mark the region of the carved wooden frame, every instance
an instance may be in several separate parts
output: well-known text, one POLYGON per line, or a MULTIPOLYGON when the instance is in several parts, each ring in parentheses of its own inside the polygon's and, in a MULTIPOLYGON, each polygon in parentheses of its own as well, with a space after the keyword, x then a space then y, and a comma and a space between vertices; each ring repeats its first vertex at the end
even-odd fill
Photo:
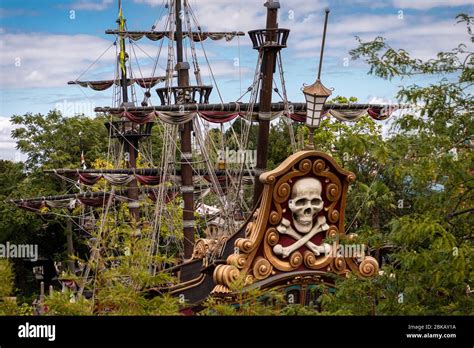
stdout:
POLYGON ((293 272, 303 269, 334 273, 343 275, 351 271, 363 277, 374 276, 378 271, 378 262, 373 258, 367 255, 362 261, 354 257, 349 258, 342 256, 333 257, 333 254, 317 256, 304 246, 290 254, 288 260, 284 260, 273 252, 273 246, 277 244, 281 236, 275 227, 281 222, 286 209, 292 186, 297 179, 307 177, 314 177, 320 180, 323 186, 323 200, 325 204, 319 215, 324 215, 329 226, 325 237, 337 240, 330 248, 334 249, 338 245, 340 240, 347 239, 351 240, 353 236, 346 236, 344 225, 344 215, 346 204, 348 185, 356 179, 354 174, 341 168, 332 157, 325 153, 311 150, 297 152, 289 157, 275 169, 260 175, 259 179, 264 185, 261 203, 259 207, 255 212, 252 220, 247 226, 244 238, 237 239, 234 244, 236 252, 228 256, 226 265, 218 265, 214 271, 213 277, 216 285, 212 293, 226 293, 231 292, 229 288, 233 282, 242 277, 247 285, 260 281, 278 273, 287 272, 293 272))

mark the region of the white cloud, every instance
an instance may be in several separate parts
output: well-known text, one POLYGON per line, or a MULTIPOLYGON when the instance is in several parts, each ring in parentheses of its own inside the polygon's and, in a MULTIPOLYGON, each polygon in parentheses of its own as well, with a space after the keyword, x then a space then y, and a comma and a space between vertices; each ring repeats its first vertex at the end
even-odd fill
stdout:
MULTIPOLYGON (((67 81, 74 80, 84 73, 80 80, 111 79, 114 75, 114 64, 116 57, 116 53, 111 41, 91 35, 60 35, 41 33, 11 33, 7 32, 0 35, 0 49, 3 53, 0 57, 0 88, 66 87, 67 81), (108 49, 98 62, 94 61, 108 49)), ((144 39, 138 42, 130 55, 131 62, 135 76, 150 76, 159 45, 144 39), (137 67, 137 58, 140 65, 140 71, 137 67)), ((167 57, 166 50, 167 44, 166 42, 160 56, 159 67, 154 75, 162 75, 166 62, 167 57)), ((203 66, 204 56, 201 46, 196 44, 196 54, 203 66)), ((212 59, 216 55, 205 42, 207 58, 212 59)), ((205 76, 206 67, 201 66, 205 76)), ((224 71, 219 71, 219 75, 223 77, 224 71)), ((216 67, 216 72, 220 69, 216 67)))
POLYGON ((393 6, 395 7, 404 9, 405 8, 419 10, 426 10, 431 8, 442 7, 455 7, 468 5, 473 6, 473 0, 393 0, 393 6))
MULTIPOLYGON (((74 80, 91 66, 94 62, 109 46, 109 49, 93 67, 83 75, 80 79, 109 79, 113 78, 114 63, 116 55, 112 42, 92 35, 58 35, 38 33, 24 34, 15 34, 7 33, 0 36, 0 49, 3 53, 0 57, 0 88, 60 87, 66 85, 67 81, 74 80)), ((155 44, 140 44, 141 49, 135 49, 135 54, 132 54, 132 65, 136 63, 135 55, 140 62, 151 63, 150 59, 144 52, 154 58, 157 48, 155 44)))
POLYGON ((158 6, 162 4, 163 4, 163 0, 134 0, 134 2, 140 4, 144 4, 149 5, 153 7, 158 6))
MULTIPOLYGON (((73 35, 25 34, 7 34, 2 35, 0 42, 0 48, 3 52, 0 59, 0 72, 2 76, 0 87, 15 88, 65 86, 68 80, 73 80, 105 50, 111 43, 105 40, 89 35, 73 35)), ((112 62, 114 53, 111 48, 105 58, 112 62)))
MULTIPOLYGON (((263 5, 265 1, 247 0, 238 0, 234 1, 224 0, 190 0, 190 6, 196 15, 203 30, 216 31, 246 31, 265 27, 267 9, 263 5)), ((279 22, 281 27, 287 27, 287 24, 297 23, 298 19, 306 17, 312 13, 322 13, 323 8, 327 7, 328 3, 327 0, 315 2, 306 0, 293 0, 291 1, 280 1, 279 22)), ((153 7, 162 5, 163 0, 134 0, 135 3, 146 4, 153 7)), ((163 18, 161 25, 163 27, 164 20, 163 18)), ((157 25, 157 28, 161 26, 157 25)))
MULTIPOLYGON (((341 58, 348 56, 348 51, 357 45, 355 35, 363 36, 365 34, 371 38, 382 34, 382 30, 385 32, 396 31, 406 24, 397 19, 396 15, 364 15, 359 17, 355 21, 353 16, 347 16, 339 18, 334 23, 330 21, 328 27, 326 45, 326 54, 329 56, 335 56, 341 58)), ((294 47, 296 57, 315 57, 319 55, 322 38, 322 16, 310 15, 302 21, 294 24, 291 28, 289 48, 294 47), (308 32, 308 27, 313 27, 316 29, 308 32)))
POLYGON ((95 0, 79 0, 74 3, 71 6, 73 9, 78 10, 102 11, 108 8, 114 1, 112 0, 103 0, 99 1, 95 0))
MULTIPOLYGON (((418 58, 426 59, 433 58, 440 50, 450 50, 452 46, 463 40, 464 29, 461 25, 455 26, 455 19, 440 20, 434 16, 426 17, 415 16, 406 14, 400 19, 396 10, 391 14, 379 14, 345 15, 341 17, 333 10, 329 20, 327 47, 326 53, 328 57, 332 56, 342 61, 343 57, 348 57, 348 51, 358 45, 354 37, 356 34, 367 40, 371 40, 380 35, 386 37, 391 45, 398 48, 404 48, 418 58), (430 42, 430 45, 420 45, 420 42, 430 42)), ((323 8, 327 7, 327 2, 314 2, 302 0, 281 1, 281 8, 279 12, 279 27, 291 29, 286 55, 296 58, 315 57, 319 56, 324 15, 323 8)), ((261 3, 256 4, 254 0, 227 1, 223 0, 190 0, 191 4, 197 15, 200 24, 204 30, 222 31, 249 30, 265 27, 266 10, 261 3)), ((435 0, 424 3, 414 0, 412 6, 428 6, 428 4, 448 6, 448 1, 435 0)), ((134 1, 154 6, 162 4, 162 0, 136 0, 134 1)), ((364 0, 357 0, 358 5, 373 8, 374 4, 364 0)), ((240 39, 240 46, 247 47, 251 41, 246 37, 240 39)), ((237 40, 227 43, 218 43, 218 45, 234 46, 239 44, 237 40)), ((466 4, 466 0, 455 0, 454 3, 459 5, 466 4)), ((162 29, 164 25, 164 18, 156 27, 162 29)), ((405 0, 392 0, 399 5, 405 0)), ((382 6, 390 6, 389 1, 382 6)))
MULTIPOLYGON (((385 8, 391 5, 389 1, 383 0, 376 1, 372 0, 350 0, 350 4, 351 6, 364 7, 368 8, 373 9, 385 8)), ((344 5, 347 3, 347 0, 342 0, 344 5), (343 2, 345 1, 346 3, 343 2)))
POLYGON ((384 36, 387 38, 389 44, 396 48, 402 48, 408 51, 414 57, 421 59, 428 59, 435 58, 436 54, 441 51, 449 51, 459 44, 468 40, 465 27, 460 24, 456 24, 454 19, 440 20, 435 21, 431 18, 411 18, 409 23, 393 31, 386 32, 384 36))
MULTIPOLYGON (((462 6, 472 4, 472 0, 398 0, 386 1, 354 0, 351 5, 370 8, 388 7, 392 4, 395 8, 393 14, 368 14, 348 15, 340 18, 333 10, 330 16, 328 31, 328 47, 333 46, 334 42, 344 45, 350 41, 355 45, 354 35, 369 34, 373 37, 377 35, 385 35, 403 43, 401 32, 407 35, 407 40, 413 35, 420 37, 422 33, 428 32, 424 42, 436 41, 437 37, 429 31, 441 33, 437 28, 449 29, 442 35, 452 39, 460 34, 459 28, 455 28, 453 32, 448 32, 453 29, 454 18, 441 22, 436 17, 427 17, 423 23, 419 18, 405 14, 403 19, 399 19, 397 9, 403 8, 426 9, 434 7, 462 6)), ((263 1, 247 0, 190 0, 190 4, 196 13, 201 26, 205 30, 220 31, 250 30, 265 27, 266 9, 263 5, 263 1)), ((311 48, 318 48, 320 44, 323 20, 324 16, 323 9, 331 4, 327 1, 291 0, 293 1, 280 1, 281 8, 279 12, 279 27, 290 29, 290 45, 295 47, 298 55, 305 55, 304 51, 311 48)), ((135 2, 155 6, 162 5, 163 0, 134 0, 135 2)), ((249 44, 249 39, 241 39, 241 45, 249 44)), ((424 55, 428 52, 436 52, 427 46, 424 55)), ((163 27, 164 19, 157 27, 163 27)), ((230 45, 235 45, 237 41, 232 41, 230 45)), ((352 47, 345 46, 347 52, 352 47)), ((415 46, 421 46, 416 41, 415 46)), ((450 40, 441 40, 445 43, 450 40)), ((313 54, 318 54, 318 49, 313 54)))
POLYGON ((399 103, 395 100, 390 99, 382 97, 374 96, 369 96, 369 100, 368 103, 371 104, 383 104, 381 105, 390 104, 395 104, 399 103))
MULTIPOLYGON (((233 61, 227 60, 220 60, 218 61, 211 62, 212 73, 215 77, 238 78, 240 73, 244 75, 252 73, 253 74, 252 70, 245 67, 241 67, 240 72, 238 66, 234 66, 233 61)), ((203 78, 211 77, 210 70, 206 67, 202 67, 201 74, 203 78)))
MULTIPOLYGON (((340 17, 337 22, 329 24, 326 44, 327 48, 327 55, 342 59, 348 56, 348 51, 357 46, 356 35, 361 37, 364 41, 372 40, 377 36, 385 37, 390 45, 395 48, 403 48, 416 58, 425 59, 434 58, 439 51, 448 51, 467 39, 465 26, 458 23, 453 19, 440 20, 430 16, 415 16, 405 15, 403 19, 398 19, 398 15, 369 15, 359 16, 355 22, 353 16, 340 17)), ((317 30, 303 35, 299 27, 302 24, 297 24, 295 35, 290 34, 290 46, 295 39, 299 41, 294 53, 295 57, 317 57, 319 54, 322 32, 317 30)))
POLYGON ((24 156, 20 151, 16 150, 16 143, 11 137, 11 131, 16 128, 10 123, 9 119, 0 116, 0 159, 16 161, 24 160, 24 156))
POLYGON ((14 127, 10 122, 8 118, 0 117, 0 148, 4 148, 6 143, 10 143, 12 140, 10 135, 12 130, 14 129, 14 127))
POLYGON ((37 82, 41 81, 45 79, 45 76, 37 71, 38 70, 35 70, 33 71, 25 77, 25 81, 30 81, 37 82))

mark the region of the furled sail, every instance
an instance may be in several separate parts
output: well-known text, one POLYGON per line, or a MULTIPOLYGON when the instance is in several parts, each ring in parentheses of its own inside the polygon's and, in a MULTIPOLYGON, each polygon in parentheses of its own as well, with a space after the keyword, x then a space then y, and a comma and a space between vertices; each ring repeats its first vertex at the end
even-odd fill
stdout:
MULTIPOLYGON (((153 186, 161 184, 167 181, 171 181, 177 183, 181 180, 179 176, 171 176, 163 177, 161 171, 161 170, 153 168, 139 168, 137 169, 128 169, 96 170, 92 169, 82 170, 60 169, 56 169, 52 171, 54 174, 59 175, 73 176, 81 183, 90 186, 96 184, 99 180, 103 179, 112 185, 121 186, 125 186, 135 178, 140 184, 148 186, 153 186)), ((213 174, 217 177, 218 181, 223 185, 228 181, 232 180, 232 177, 237 176, 238 172, 230 170, 215 170, 213 174)), ((199 174, 194 178, 198 181, 200 175, 205 181, 212 182, 209 171, 197 169, 195 174, 199 174)), ((243 174, 246 176, 252 176, 255 174, 250 170, 245 170, 243 174)), ((177 174, 179 174, 179 170, 176 170, 177 174)))
MULTIPOLYGON (((191 111, 187 112, 177 111, 150 111, 143 109, 141 110, 106 110, 111 114, 122 117, 124 117, 133 122, 140 124, 151 122, 158 118, 163 122, 169 124, 180 124, 185 123, 197 116, 202 118, 211 123, 225 123, 233 120, 237 117, 241 117, 248 120, 259 121, 259 116, 258 112, 234 111, 191 111)), ((327 109, 323 111, 323 115, 330 115, 341 121, 356 121, 362 117, 367 115, 376 120, 386 120, 397 108, 385 108, 378 106, 373 106, 367 105, 366 107, 354 109, 349 107, 346 109, 333 109, 331 105, 327 105, 327 109)), ((306 112, 299 111, 289 112, 285 110, 271 112, 270 119, 272 120, 285 115, 289 116, 293 121, 297 122, 304 123, 306 119, 306 112)))
MULTIPOLYGON (((101 91, 105 90, 109 88, 114 84, 121 86, 122 82, 121 78, 116 80, 109 80, 87 81, 70 81, 67 83, 71 85, 76 84, 82 87, 88 87, 92 89, 97 91, 101 91)), ((156 76, 158 77, 135 78, 127 79, 127 87, 133 83, 137 84, 143 88, 152 88, 157 84, 166 80, 166 76, 156 76)))
MULTIPOLYGON (((145 37, 153 41, 157 41, 163 39, 164 37, 171 38, 175 39, 173 34, 168 31, 128 31, 110 30, 106 30, 106 34, 111 34, 118 35, 122 37, 128 38, 134 41, 137 41, 145 37)), ((190 37, 194 42, 198 42, 203 41, 209 38, 214 41, 224 39, 227 41, 231 41, 233 39, 237 36, 244 36, 246 33, 238 31, 228 32, 205 32, 195 31, 190 33, 188 32, 183 32, 183 38, 190 37)))

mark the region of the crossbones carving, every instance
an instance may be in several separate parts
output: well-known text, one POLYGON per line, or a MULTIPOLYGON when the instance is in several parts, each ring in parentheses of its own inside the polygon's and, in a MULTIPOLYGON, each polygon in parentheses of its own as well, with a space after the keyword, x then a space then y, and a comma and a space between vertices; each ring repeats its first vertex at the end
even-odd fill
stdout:
POLYGON ((314 217, 323 209, 324 203, 321 196, 322 188, 321 182, 315 178, 303 178, 295 183, 292 189, 291 198, 288 203, 289 208, 292 213, 293 223, 296 229, 293 229, 289 220, 284 218, 277 228, 280 234, 285 234, 297 240, 291 246, 283 247, 280 243, 274 246, 273 251, 284 258, 288 257, 293 251, 305 245, 316 255, 323 253, 327 253, 331 245, 325 244, 318 246, 309 241, 316 234, 329 229, 324 216, 318 216, 314 224, 314 217))
POLYGON ((289 220, 283 218, 281 224, 277 227, 278 233, 285 234, 297 240, 296 242, 286 247, 284 247, 280 244, 275 245, 273 249, 276 255, 280 255, 284 258, 288 257, 291 253, 299 248, 304 245, 310 249, 315 255, 319 255, 322 253, 328 253, 329 251, 330 245, 326 243, 320 246, 316 245, 310 241, 316 234, 327 230, 329 227, 324 216, 319 216, 316 223, 313 227, 310 232, 305 235, 301 235, 292 228, 289 220))

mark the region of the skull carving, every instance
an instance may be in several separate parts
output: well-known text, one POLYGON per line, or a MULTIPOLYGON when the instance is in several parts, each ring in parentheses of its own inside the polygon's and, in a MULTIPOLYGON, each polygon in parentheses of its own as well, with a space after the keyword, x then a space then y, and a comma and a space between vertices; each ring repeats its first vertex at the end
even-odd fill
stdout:
POLYGON ((303 178, 295 183, 292 189, 291 198, 288 203, 289 208, 292 212, 293 222, 296 230, 300 233, 307 233, 312 230, 314 217, 323 209, 324 203, 321 196, 322 188, 322 184, 318 179, 312 178, 303 178))

